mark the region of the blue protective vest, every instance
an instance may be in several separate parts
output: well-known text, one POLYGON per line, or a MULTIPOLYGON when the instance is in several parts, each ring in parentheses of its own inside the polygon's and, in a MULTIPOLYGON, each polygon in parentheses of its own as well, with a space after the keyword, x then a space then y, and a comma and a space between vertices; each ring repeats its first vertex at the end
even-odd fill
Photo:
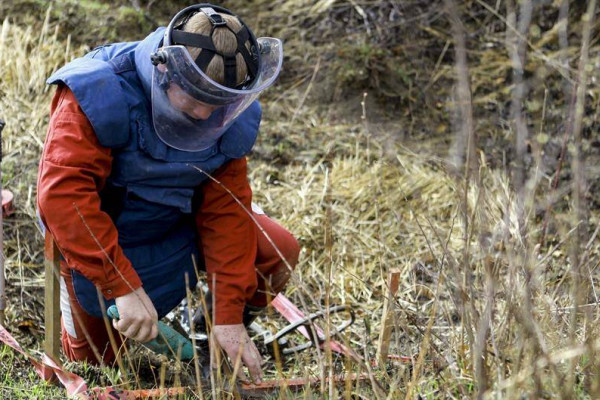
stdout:
MULTIPOLYGON (((101 145, 112 149, 113 161, 112 170, 105 189, 100 193, 102 209, 111 215, 119 234, 119 243, 143 282, 144 289, 152 300, 160 317, 164 316, 186 296, 185 275, 189 276, 190 287, 198 281, 191 257, 201 266, 203 262, 199 255, 194 220, 192 216, 194 192, 208 177, 195 168, 211 173, 230 160, 243 157, 250 151, 255 142, 261 118, 260 105, 256 101, 236 120, 215 145, 199 152, 183 152, 165 145, 154 132, 150 104, 152 70, 149 55, 158 48, 164 33, 164 28, 160 28, 141 42, 118 43, 100 47, 63 67, 48 79, 47 84, 64 83, 69 87, 92 125, 101 145)), ((95 286, 79 272, 72 270, 75 293, 80 304, 91 315, 102 316, 95 286)))

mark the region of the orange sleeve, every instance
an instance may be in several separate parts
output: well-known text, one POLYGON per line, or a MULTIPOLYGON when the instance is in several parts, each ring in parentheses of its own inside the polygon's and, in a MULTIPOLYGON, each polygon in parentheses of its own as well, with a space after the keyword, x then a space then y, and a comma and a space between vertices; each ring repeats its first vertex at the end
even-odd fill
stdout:
POLYGON ((248 213, 251 209, 252 192, 247 179, 247 167, 246 158, 232 160, 213 175, 222 185, 210 180, 202 186, 203 200, 196 214, 196 219, 201 249, 205 260, 208 284, 215 298, 214 322, 218 325, 241 324, 244 305, 253 295, 257 287, 257 278, 254 265, 257 251, 257 233, 255 225, 248 213), (247 212, 235 200, 233 196, 240 200, 247 212), (225 188, 230 189, 230 194, 225 188))
POLYGON ((89 121, 79 106, 72 92, 66 86, 60 85, 57 90, 52 103, 50 124, 40 163, 38 179, 38 206, 42 220, 47 228, 52 234, 67 264, 84 275, 100 288, 104 296, 109 299, 124 295, 140 287, 141 281, 118 243, 118 233, 109 215, 100 210, 100 200, 99 193, 111 171, 112 159, 110 150, 100 145, 89 121))

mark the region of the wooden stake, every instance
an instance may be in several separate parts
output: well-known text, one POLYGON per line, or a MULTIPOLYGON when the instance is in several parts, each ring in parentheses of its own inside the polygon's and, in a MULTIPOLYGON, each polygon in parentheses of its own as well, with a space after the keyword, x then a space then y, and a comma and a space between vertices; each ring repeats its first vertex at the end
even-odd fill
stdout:
POLYGON ((395 296, 397 292, 399 285, 400 272, 397 270, 389 272, 388 279, 388 294, 384 300, 382 320, 381 328, 377 348, 377 353, 376 357, 380 365, 385 365, 386 360, 387 360, 394 319, 392 310, 395 296))
POLYGON ((60 253, 56 245, 50 232, 46 229, 45 242, 45 301, 44 305, 45 319, 45 336, 44 349, 46 353, 56 360, 59 360, 60 338, 60 286, 59 282, 60 262, 60 253))

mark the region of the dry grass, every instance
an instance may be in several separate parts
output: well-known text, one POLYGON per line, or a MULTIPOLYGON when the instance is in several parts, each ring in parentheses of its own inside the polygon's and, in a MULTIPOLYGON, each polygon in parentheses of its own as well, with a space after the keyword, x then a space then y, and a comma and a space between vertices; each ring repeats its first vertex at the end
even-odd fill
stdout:
MULTIPOLYGON (((563 90, 560 74, 568 75, 570 83, 577 80, 581 43, 575 39, 563 53, 556 50, 560 29, 551 27, 525 41, 529 57, 525 67, 535 84, 545 69, 548 96, 533 85, 524 98, 517 98, 529 124, 530 153, 524 154, 525 190, 517 192, 511 165, 514 136, 512 116, 497 116, 508 109, 512 90, 510 49, 503 45, 505 10, 469 3, 471 24, 488 26, 468 54, 481 62, 469 62, 470 86, 475 121, 473 129, 480 139, 493 139, 493 147, 480 140, 476 155, 478 167, 467 180, 461 172, 465 167, 449 164, 445 150, 437 158, 427 143, 404 147, 393 132, 382 134, 377 120, 381 114, 372 101, 361 106, 362 97, 350 98, 352 114, 337 119, 338 111, 315 101, 332 70, 326 59, 315 69, 319 43, 314 40, 304 48, 296 34, 346 9, 360 21, 360 10, 382 12, 386 5, 328 1, 306 2, 282 1, 278 12, 286 13, 288 29, 268 23, 277 14, 264 12, 255 21, 288 36, 290 60, 297 61, 284 81, 284 94, 272 90, 266 99, 261 138, 250 160, 250 177, 257 202, 297 236, 302 246, 301 260, 286 293, 306 311, 314 312, 329 304, 354 304, 359 318, 344 340, 368 358, 374 358, 389 270, 401 270, 401 283, 395 302, 391 353, 415 356, 413 366, 392 365, 388 372, 377 370, 373 374, 384 390, 372 389, 369 384, 339 390, 324 386, 298 396, 307 398, 364 396, 378 398, 600 398, 600 380, 597 362, 599 244, 597 238, 598 210, 592 207, 598 196, 590 188, 581 202, 590 201, 583 221, 573 211, 569 178, 574 170, 571 164, 554 190, 551 177, 558 166, 547 159, 559 149, 570 104, 555 92, 563 90), (542 244, 546 208, 550 210, 548 233, 542 244), (572 59, 569 68, 560 63, 564 54, 572 59)), ((10 321, 16 324, 28 318, 41 322, 42 246, 35 219, 35 175, 46 127, 50 93, 44 82, 46 77, 73 55, 81 55, 85 48, 70 49, 57 35, 58 27, 48 23, 38 30, 4 22, 0 36, 0 116, 8 121, 3 137, 3 185, 15 191, 18 214, 5 224, 10 321)), ((431 90, 422 97, 403 98, 411 111, 397 115, 393 123, 407 128, 419 124, 437 140, 448 142, 455 111, 454 94, 443 86, 456 79, 451 47, 442 46, 426 70, 410 75, 431 90), (417 103, 432 97, 433 91, 442 106, 417 103), (436 108, 440 115, 423 116, 436 108)), ((331 359, 312 350, 302 354, 282 368, 271 365, 270 376, 324 376, 341 369, 366 371, 366 366, 331 359)), ((593 69, 582 118, 584 130, 595 127, 598 86, 593 69)), ((98 370, 71 363, 69 367, 101 383, 135 382, 110 370, 98 370)), ((593 155, 584 135, 580 168, 594 185, 593 155)), ((417 30, 438 36, 435 41, 453 43, 454 38, 439 27, 422 23, 417 30)), ((584 29, 574 10, 569 30, 578 37, 584 29)), ((589 48, 590 60, 598 61, 597 33, 592 33, 589 48)), ((26 347, 40 345, 34 336, 21 334, 26 347)))
POLYGON ((72 57, 69 43, 57 39, 58 26, 50 25, 46 19, 39 26, 19 27, 12 24, 7 20, 2 21, 0 33, 0 68, 2 72, 0 83, 0 116, 7 124, 2 137, 3 144, 2 173, 3 185, 15 194, 17 213, 4 221, 4 240, 6 275, 13 308, 13 317, 21 321, 38 320, 42 312, 40 290, 35 290, 43 285, 43 269, 41 263, 43 255, 43 245, 36 221, 35 201, 37 168, 48 120, 48 108, 52 91, 44 83, 49 74, 72 57))

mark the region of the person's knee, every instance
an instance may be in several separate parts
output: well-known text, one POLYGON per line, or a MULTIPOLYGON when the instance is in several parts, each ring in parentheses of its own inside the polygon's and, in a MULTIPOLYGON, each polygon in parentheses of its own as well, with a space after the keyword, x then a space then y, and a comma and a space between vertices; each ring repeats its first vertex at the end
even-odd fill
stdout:
POLYGON ((300 246, 296 238, 290 233, 287 230, 286 233, 283 237, 283 242, 280 248, 283 256, 291 268, 295 268, 299 258, 300 250, 300 246))
POLYGON ((300 251, 300 246, 296 238, 290 235, 285 247, 286 249, 284 256, 293 269, 298 262, 300 251))
POLYGON ((290 233, 286 231, 286 234, 281 243, 280 251, 285 260, 286 261, 280 261, 278 266, 272 270, 269 279, 271 288, 277 293, 278 293, 284 289, 291 277, 292 273, 298 262, 300 251, 300 246, 297 240, 290 233))

